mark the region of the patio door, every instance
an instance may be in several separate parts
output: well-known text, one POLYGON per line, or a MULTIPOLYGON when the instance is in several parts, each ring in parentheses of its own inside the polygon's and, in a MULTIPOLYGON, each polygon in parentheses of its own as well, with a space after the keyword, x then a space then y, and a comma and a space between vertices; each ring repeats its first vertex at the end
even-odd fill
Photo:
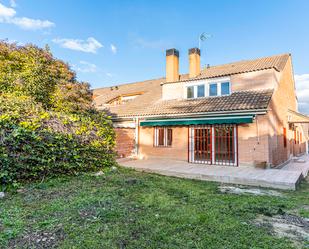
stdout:
POLYGON ((189 140, 189 162, 209 164, 234 166, 237 165, 237 126, 228 124, 226 125, 195 126, 190 127, 189 140))
POLYGON ((212 128, 209 126, 199 126, 201 127, 196 127, 194 130, 194 157, 194 161, 199 161, 197 162, 211 164, 212 156, 212 128))
POLYGON ((236 152, 237 143, 236 134, 236 126, 234 125, 220 125, 218 126, 214 126, 214 149, 213 147, 214 153, 214 164, 221 165, 236 165, 236 161, 237 157, 236 152))

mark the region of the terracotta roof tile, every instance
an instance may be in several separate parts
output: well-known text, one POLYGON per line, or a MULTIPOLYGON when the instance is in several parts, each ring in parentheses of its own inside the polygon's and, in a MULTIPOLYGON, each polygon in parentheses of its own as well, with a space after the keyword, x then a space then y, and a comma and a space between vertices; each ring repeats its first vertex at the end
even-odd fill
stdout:
POLYGON ((109 87, 99 88, 93 90, 93 95, 95 96, 94 100, 95 106, 99 107, 107 103, 113 99, 122 95, 129 94, 140 93, 141 91, 144 95, 137 97, 139 98, 145 95, 149 97, 149 96, 153 96, 155 100, 159 99, 161 96, 161 89, 160 84, 166 79, 162 78, 158 78, 160 79, 156 79, 139 82, 118 85, 109 87))
POLYGON ((154 79, 156 80, 151 80, 140 82, 130 84, 120 85, 116 88, 116 87, 103 88, 94 90, 94 94, 100 95, 94 99, 94 103, 97 108, 106 110, 106 108, 110 110, 110 112, 118 116, 123 116, 134 115, 134 113, 139 113, 143 111, 147 107, 155 103, 161 99, 161 94, 162 88, 161 84, 163 79, 154 79), (139 95, 133 100, 121 105, 110 106, 106 107, 106 104, 111 100, 117 97, 126 94, 130 94, 139 93, 143 91, 143 94, 139 95))
POLYGON ((233 92, 230 96, 213 97, 194 99, 170 100, 161 100, 147 107, 144 107, 138 110, 129 108, 110 108, 106 109, 112 116, 117 117, 140 116, 157 115, 161 116, 173 114, 179 114, 202 113, 208 112, 227 111, 248 110, 267 109, 267 107, 271 98, 273 91, 272 89, 267 89, 265 90, 259 90, 245 91, 233 92))
MULTIPOLYGON (((283 55, 278 55, 267 57, 260 58, 252 60, 245 60, 232 63, 214 66, 201 70, 201 74, 193 79, 205 79, 210 78, 221 77, 230 75, 243 73, 256 71, 268 69, 272 68, 278 71, 282 71, 290 55, 291 54, 281 54, 283 55)), ((191 80, 187 74, 181 75, 180 80, 176 82, 178 82, 191 80)), ((171 83, 176 83, 174 82, 168 82, 171 83)))
MULTIPOLYGON (((155 115, 168 114, 185 113, 202 112, 232 110, 258 109, 267 107, 272 91, 270 90, 234 92, 231 96, 207 98, 194 100, 178 100, 162 101, 162 88, 161 84, 165 82, 165 78, 156 79, 109 87, 93 89, 94 99, 94 103, 97 108, 106 110, 116 117, 124 117, 140 115, 155 115), (122 95, 139 93, 143 93, 131 101, 121 105, 113 106, 105 106, 109 101, 122 95)), ((278 71, 282 71, 290 55, 288 54, 284 54, 274 56, 261 58, 252 60, 241 61, 222 65, 214 66, 202 70, 201 75, 193 79, 189 79, 188 74, 180 75, 180 81, 185 81, 199 79, 218 77, 248 72, 273 68, 278 71)))

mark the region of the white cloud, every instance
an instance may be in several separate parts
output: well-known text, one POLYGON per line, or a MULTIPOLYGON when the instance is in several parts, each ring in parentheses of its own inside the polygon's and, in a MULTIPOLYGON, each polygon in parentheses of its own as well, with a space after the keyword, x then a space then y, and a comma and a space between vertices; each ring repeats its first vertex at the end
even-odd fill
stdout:
POLYGON ((77 71, 83 73, 93 73, 97 71, 97 66, 94 64, 84 61, 80 61, 79 64, 80 64, 79 66, 73 65, 72 68, 77 71))
MULTIPOLYGON (((56 25, 52 22, 47 20, 33 19, 26 17, 16 17, 16 12, 14 8, 7 7, 3 5, 0 2, 0 23, 14 24, 15 25, 23 29, 30 30, 35 30, 49 28, 54 26, 56 25)), ((12 4, 11 2, 11 6, 13 6, 12 4)))
POLYGON ((117 52, 117 47, 113 44, 110 45, 110 46, 112 53, 116 54, 117 52))
POLYGON ((106 76, 111 77, 112 77, 114 76, 110 73, 106 73, 106 76))
POLYGON ((13 18, 11 23, 12 23, 24 29, 29 30, 34 30, 48 28, 55 26, 53 25, 55 24, 47 20, 32 19, 25 17, 21 17, 23 18, 13 18))
POLYGON ((16 0, 10 0, 10 6, 14 8, 18 6, 17 5, 16 0))
POLYGON ((93 37, 89 37, 87 40, 75 39, 69 39, 65 38, 61 39, 53 39, 53 42, 59 44, 61 47, 84 52, 89 53, 96 53, 99 48, 103 47, 103 45, 93 37))
POLYGON ((2 20, 4 20, 9 19, 15 16, 16 15, 16 11, 12 8, 8 7, 5 6, 0 3, 0 21, 3 22, 2 20))
POLYGON ((303 74, 301 75, 295 75, 295 79, 296 89, 299 105, 300 112, 303 112, 309 114, 309 74, 303 74))

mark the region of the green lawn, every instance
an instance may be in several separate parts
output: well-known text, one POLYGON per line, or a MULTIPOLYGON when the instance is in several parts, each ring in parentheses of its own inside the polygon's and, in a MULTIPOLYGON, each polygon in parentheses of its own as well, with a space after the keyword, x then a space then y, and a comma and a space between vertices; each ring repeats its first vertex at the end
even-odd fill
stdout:
MULTIPOLYGON (((309 217, 309 182, 303 183, 298 191, 280 191, 285 196, 281 197, 226 194, 219 191, 217 183, 181 179, 136 172, 124 169, 114 172, 109 172, 102 176, 83 175, 72 177, 63 177, 25 186, 25 192, 19 193, 8 193, 4 199, 0 199, 0 248, 7 248, 216 248, 295 248, 292 240, 277 237, 269 226, 256 226, 253 221, 261 215, 272 216, 285 213, 292 213, 305 217, 309 217)), ((298 247, 309 248, 309 241, 304 240, 299 243, 298 247)))

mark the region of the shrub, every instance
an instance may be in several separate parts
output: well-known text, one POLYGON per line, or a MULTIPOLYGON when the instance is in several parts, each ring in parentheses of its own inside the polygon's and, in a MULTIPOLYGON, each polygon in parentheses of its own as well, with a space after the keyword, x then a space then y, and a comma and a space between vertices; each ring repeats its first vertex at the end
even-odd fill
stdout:
POLYGON ((17 182, 43 178, 63 174, 74 174, 78 172, 95 171, 114 164, 114 133, 111 120, 104 114, 91 109, 78 113, 65 113, 50 111, 46 110, 31 97, 19 96, 12 94, 0 94, 0 181, 2 185, 13 184, 17 182))
POLYGON ((32 44, 28 44, 24 46, 20 46, 4 41, 0 41, 0 93, 13 93, 21 95, 31 96, 37 102, 43 105, 45 109, 50 109, 70 112, 83 110, 91 108, 91 92, 87 83, 77 82, 75 72, 71 70, 70 66, 66 63, 54 57, 48 47, 42 49, 32 44))
POLYGON ((111 120, 103 113, 95 111, 92 106, 92 96, 89 84, 77 81, 76 76, 67 63, 54 57, 48 47, 43 49, 31 44, 20 46, 0 40, 0 184, 4 185, 62 174, 74 174, 81 171, 95 171, 114 164, 114 133, 111 120))

